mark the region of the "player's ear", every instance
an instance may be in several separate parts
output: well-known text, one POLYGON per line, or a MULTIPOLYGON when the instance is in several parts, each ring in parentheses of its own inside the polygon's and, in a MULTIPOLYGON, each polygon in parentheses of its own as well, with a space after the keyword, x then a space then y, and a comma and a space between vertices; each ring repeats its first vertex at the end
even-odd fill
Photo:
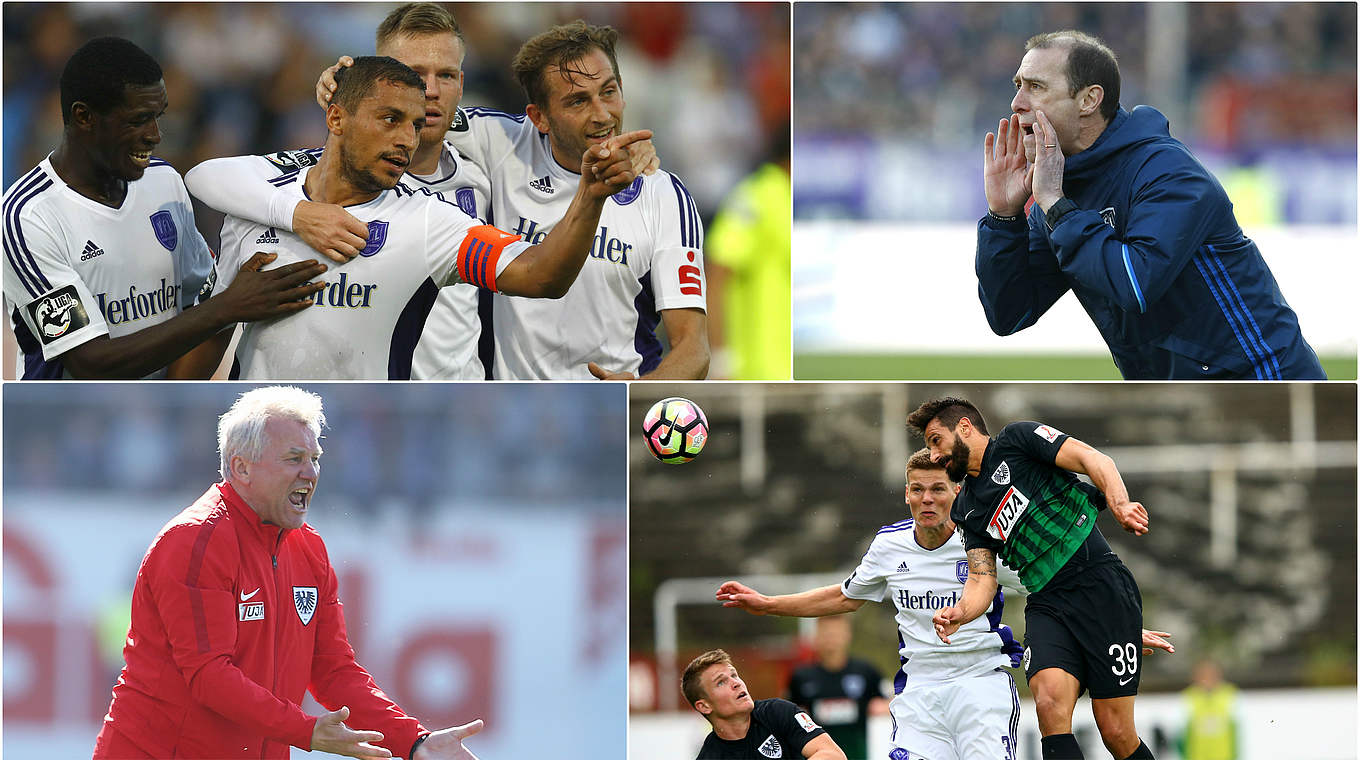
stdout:
POLYGON ((529 103, 526 107, 526 114, 539 131, 541 133, 546 135, 549 131, 549 126, 546 113, 535 104, 529 103))
POLYGON ((1089 116, 1099 111, 1100 106, 1103 102, 1104 93, 1103 87, 1097 84, 1087 86, 1081 96, 1079 102, 1080 114, 1083 116, 1089 116))
POLYGON ((75 127, 82 130, 89 130, 97 115, 84 101, 76 101, 71 104, 70 120, 70 124, 75 127))
POLYGON ((706 716, 713 712, 713 708, 706 699, 700 699, 694 703, 694 707, 697 711, 706 716))
POLYGON ((344 124, 347 114, 343 108, 332 101, 327 107, 326 114, 326 119, 327 127, 329 132, 338 136, 344 134, 344 124))
POLYGON ((229 460, 229 471, 232 479, 249 483, 249 464, 242 456, 236 455, 229 460))

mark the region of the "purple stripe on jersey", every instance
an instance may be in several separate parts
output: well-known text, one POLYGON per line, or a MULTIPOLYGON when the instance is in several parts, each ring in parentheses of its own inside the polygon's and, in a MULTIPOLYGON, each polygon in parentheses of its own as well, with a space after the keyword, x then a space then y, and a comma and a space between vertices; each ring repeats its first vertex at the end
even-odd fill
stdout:
POLYGON ((900 532, 904 530, 910 530, 914 528, 914 520, 908 519, 884 526, 877 531, 877 535, 889 533, 900 532))
POLYGON ((410 380, 414 352, 421 336, 428 314, 437 300, 439 289, 431 278, 426 278, 403 309, 395 325, 389 345, 388 372, 388 380, 410 380))
POLYGON ((1015 760, 1018 729, 1018 725, 1020 718, 1020 702, 1014 680, 1009 673, 1006 673, 1009 684, 1012 704, 1012 708, 1009 723, 1009 743, 1007 747, 1007 753, 1006 760, 1015 760))
POLYGON ((1023 647, 1015 639, 1012 631, 1008 626, 1001 624, 1004 607, 1004 593, 999 585, 989 612, 986 615, 991 631, 997 634, 1000 638, 1001 644, 1001 652, 1008 655, 1011 661, 1011 667, 1015 667, 1020 664, 1023 653, 1023 647))
POLYGON ((634 304, 638 317, 634 344, 636 352, 641 356, 641 362, 637 374, 641 376, 651 371, 660 363, 662 351, 660 342, 655 333, 659 318, 651 285, 650 271, 639 278, 641 289, 635 299, 634 304))
POLYGON ((27 250, 19 220, 20 211, 27 202, 53 184, 39 166, 17 184, 16 188, 5 202, 5 226, 4 245, 6 256, 28 292, 34 298, 51 289, 51 285, 43 275, 31 253, 27 250))
POLYGON ((904 668, 908 661, 908 658, 900 654, 901 650, 905 647, 905 643, 899 628, 898 634, 899 650, 899 667, 894 676, 894 695, 900 694, 904 691, 907 679, 904 668))
POLYGON ((268 180, 270 184, 276 187, 283 187, 297 180, 298 176, 298 171, 294 171, 287 174, 268 180))
POLYGON ((484 288, 478 288, 478 297, 477 312, 481 330, 477 344, 477 353, 482 365, 485 381, 494 379, 492 369, 494 365, 495 345, 493 319, 493 292, 484 288))
POLYGON ((697 216, 694 212, 694 203, 687 190, 676 176, 671 175, 671 179, 679 204, 679 214, 681 234, 681 245, 697 248, 697 216))

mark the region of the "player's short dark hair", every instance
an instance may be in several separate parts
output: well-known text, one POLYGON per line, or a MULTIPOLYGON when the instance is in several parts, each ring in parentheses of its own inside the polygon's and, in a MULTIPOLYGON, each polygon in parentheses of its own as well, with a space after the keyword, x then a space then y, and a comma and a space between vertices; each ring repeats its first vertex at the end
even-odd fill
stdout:
POLYGON ((86 42, 67 61, 60 77, 60 94, 63 124, 70 124, 72 104, 83 102, 96 113, 106 113, 123 103, 127 86, 152 86, 163 79, 162 69, 155 59, 131 41, 116 37, 99 37, 86 42))
POLYGON ((414 70, 393 58, 386 56, 363 56, 356 59, 351 67, 341 67, 335 76, 337 86, 331 101, 352 114, 356 112, 359 105, 370 92, 377 82, 384 81, 406 85, 424 91, 425 87, 423 80, 414 70))
POLYGON ((681 685, 682 691, 688 704, 692 707, 699 701, 709 697, 701 682, 702 674, 711 666, 721 664, 732 665, 731 656, 722 649, 715 649, 704 653, 695 658, 687 665, 682 676, 681 685))
POLYGON ((972 423, 974 428, 985 435, 988 434, 985 422, 980 411, 970 401, 957 397, 944 397, 923 403, 907 417, 907 424, 918 435, 924 437, 925 429, 932 420, 937 419, 951 432, 956 428, 959 420, 966 416, 972 423))
POLYGON ((1120 74, 1116 55, 1100 38, 1075 30, 1063 30, 1033 36, 1026 43, 1025 50, 1062 47, 1068 49, 1067 74, 1070 96, 1075 96, 1080 89, 1092 85, 1100 85, 1105 93, 1099 110, 1107 123, 1113 118, 1119 108, 1120 86, 1120 74))
POLYGON ((555 67, 569 76, 583 74, 578 68, 572 68, 571 64, 589 54, 592 49, 600 49, 608 57, 615 76, 621 85, 622 77, 618 66, 615 49, 619 34, 613 27, 589 25, 579 19, 569 24, 559 25, 527 41, 520 49, 512 62, 512 68, 529 101, 540 107, 546 107, 547 90, 545 75, 548 68, 555 67))
POLYGON ((465 39, 460 27, 451 12, 441 5, 427 2, 415 2, 401 5, 388 14, 376 29, 376 45, 379 49, 396 36, 445 33, 455 35, 461 42, 465 39))
POLYGON ((926 470, 947 472, 946 468, 943 464, 932 461, 929 449, 923 448, 914 453, 909 459, 906 468, 906 473, 909 481, 911 471, 919 471, 926 470))

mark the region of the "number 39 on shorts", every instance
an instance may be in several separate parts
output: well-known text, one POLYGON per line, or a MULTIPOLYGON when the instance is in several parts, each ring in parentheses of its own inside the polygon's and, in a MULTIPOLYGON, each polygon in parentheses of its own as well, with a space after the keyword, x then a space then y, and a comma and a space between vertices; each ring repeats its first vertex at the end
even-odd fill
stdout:
POLYGON ((1109 646, 1108 652, 1116 661, 1111 667, 1113 674, 1118 677, 1127 675, 1131 676, 1137 672, 1138 666, 1139 647, 1134 643, 1120 644, 1116 643, 1109 646))

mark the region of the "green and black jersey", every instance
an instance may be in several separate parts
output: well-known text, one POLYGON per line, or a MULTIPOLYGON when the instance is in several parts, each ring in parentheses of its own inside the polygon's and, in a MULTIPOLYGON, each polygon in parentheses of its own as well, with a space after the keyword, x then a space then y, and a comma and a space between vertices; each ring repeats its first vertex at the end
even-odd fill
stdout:
POLYGON ((1056 454, 1069 436, 1049 426, 1024 420, 1007 425, 986 446, 979 475, 966 477, 951 511, 951 520, 961 527, 966 549, 985 548, 995 551, 999 558, 1018 573, 1022 582, 1032 592, 1040 591, 1068 562, 1095 529, 1097 512, 1106 507, 1103 494, 1095 487, 1078 479, 1075 474, 1055 465, 1056 454))

